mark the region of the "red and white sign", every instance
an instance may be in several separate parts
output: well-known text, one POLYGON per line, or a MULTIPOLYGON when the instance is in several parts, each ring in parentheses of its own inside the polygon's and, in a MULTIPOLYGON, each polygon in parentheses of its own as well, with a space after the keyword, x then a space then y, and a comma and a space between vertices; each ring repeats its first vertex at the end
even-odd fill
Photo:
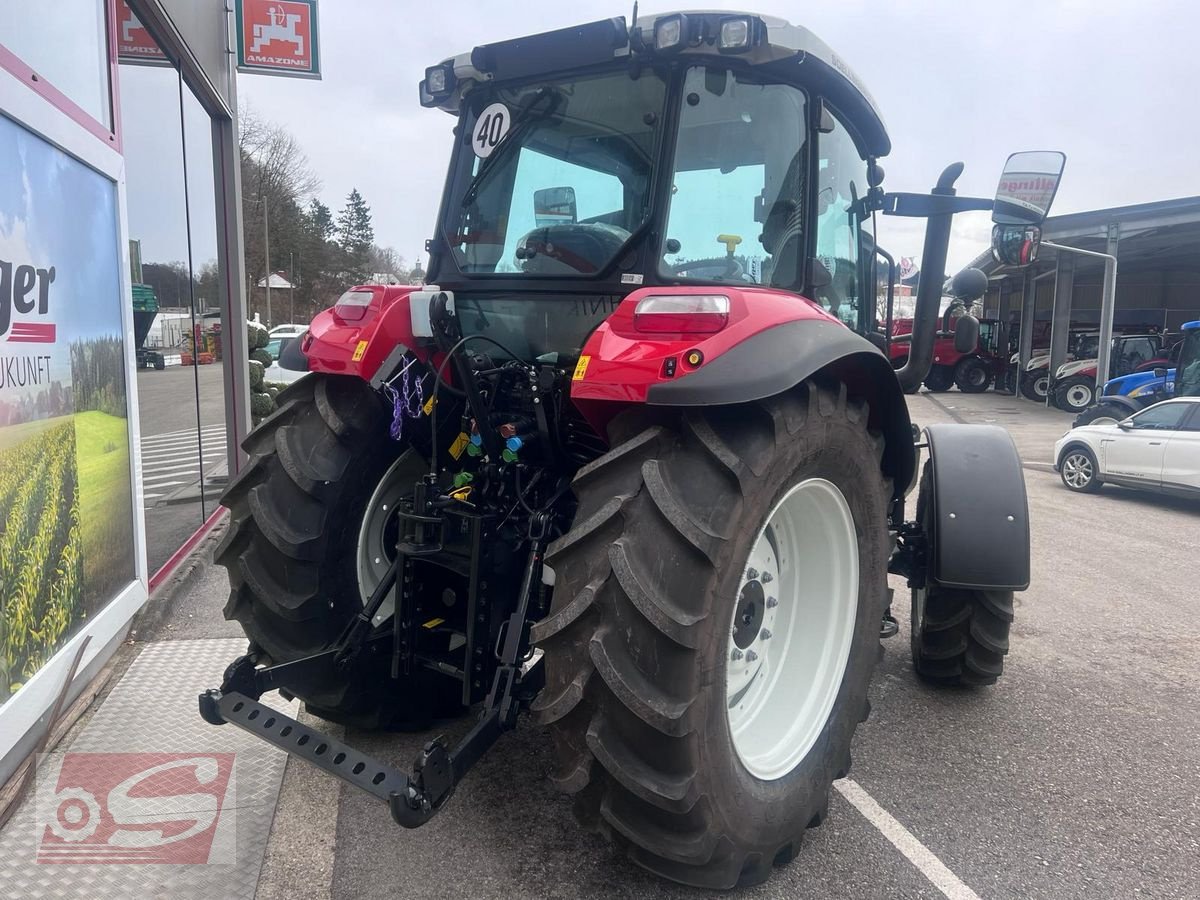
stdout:
POLYGON ((1003 174, 997 192, 997 199, 1022 207, 1042 216, 1047 213, 1056 192, 1059 180, 1058 176, 1039 173, 1024 173, 1015 172, 1003 174))
POLYGON ((253 72, 320 77, 317 41, 316 0, 238 0, 239 69, 244 72, 253 72))
POLYGON ((154 39, 130 8, 125 0, 120 0, 118 7, 118 27, 117 32, 118 58, 123 61, 167 61, 167 58, 154 39))
POLYGON ((234 758, 232 753, 195 754, 149 753, 67 753, 52 796, 40 804, 40 837, 37 847, 38 864, 177 864, 230 863, 234 860, 215 858, 214 843, 218 821, 226 805, 234 758))

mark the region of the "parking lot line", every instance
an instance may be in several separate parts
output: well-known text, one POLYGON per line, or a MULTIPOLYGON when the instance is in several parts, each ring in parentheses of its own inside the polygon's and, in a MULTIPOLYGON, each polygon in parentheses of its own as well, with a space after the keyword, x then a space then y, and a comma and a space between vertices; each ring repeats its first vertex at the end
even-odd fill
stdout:
POLYGON ((950 900, 980 900, 979 896, 950 870, 906 828, 874 800, 861 786, 851 779, 842 779, 834 782, 834 787, 850 803, 903 855, 936 887, 950 900))

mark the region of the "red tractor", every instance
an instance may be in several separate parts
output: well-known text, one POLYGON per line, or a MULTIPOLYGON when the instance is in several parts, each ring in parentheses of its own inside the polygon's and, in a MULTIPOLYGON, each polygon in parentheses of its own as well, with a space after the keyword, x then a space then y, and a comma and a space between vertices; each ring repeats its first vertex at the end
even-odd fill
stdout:
MULTIPOLYGON (((757 15, 698 12, 591 24, 477 47, 427 69, 420 102, 456 116, 455 142, 423 290, 357 288, 314 321, 303 346, 312 370, 279 396, 279 409, 245 440, 249 460, 223 496, 231 521, 218 555, 232 582, 226 616, 242 624, 251 646, 199 700, 207 721, 238 726, 379 798, 401 826, 418 827, 444 808, 467 772, 527 712, 550 729, 558 762, 555 784, 575 797, 580 819, 662 877, 714 889, 759 882, 796 855, 805 831, 827 818, 831 781, 846 774, 883 634, 894 633, 887 573, 902 573, 912 588, 912 655, 919 676, 942 685, 991 685, 1002 673, 1015 592, 1029 583, 1029 527, 1020 462, 1007 432, 991 426, 912 426, 903 393, 929 373, 952 214, 994 202, 954 195, 961 163, 947 168, 930 195, 883 193, 880 159, 891 147, 877 108, 843 61, 807 30, 757 15), (873 213, 927 217, 922 286, 908 365, 894 372, 877 331, 873 213), (431 739, 410 771, 401 771, 259 702, 274 689, 302 699, 316 716, 361 727, 419 727, 476 709, 476 725, 455 745, 431 739)), ((997 252, 1029 258, 1053 191, 1029 192, 1015 172, 1058 182, 1062 154, 1015 154, 995 204, 997 252)))
MULTIPOLYGON (((964 353, 956 348, 953 328, 958 320, 956 316, 949 319, 948 327, 938 331, 933 350, 933 363, 924 381, 925 388, 933 392, 946 391, 955 386, 964 393, 981 393, 987 390, 997 378, 1002 380, 1006 364, 1005 356, 996 352, 996 344, 1003 332, 1002 323, 994 319, 980 319, 979 324, 979 338, 974 348, 964 353)), ((905 318, 894 321, 895 333, 889 344, 889 355, 895 368, 901 368, 908 360, 911 339, 912 319, 905 318)))

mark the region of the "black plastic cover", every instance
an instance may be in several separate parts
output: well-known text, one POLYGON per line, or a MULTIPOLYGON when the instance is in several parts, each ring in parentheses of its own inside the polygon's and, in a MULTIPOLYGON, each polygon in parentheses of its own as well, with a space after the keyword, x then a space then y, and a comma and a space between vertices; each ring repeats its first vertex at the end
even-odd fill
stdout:
POLYGON ((925 428, 933 472, 932 554, 933 580, 945 586, 972 589, 1025 590, 1030 584, 1030 532, 1026 490, 1018 451, 1006 429, 990 425, 937 424, 925 428))

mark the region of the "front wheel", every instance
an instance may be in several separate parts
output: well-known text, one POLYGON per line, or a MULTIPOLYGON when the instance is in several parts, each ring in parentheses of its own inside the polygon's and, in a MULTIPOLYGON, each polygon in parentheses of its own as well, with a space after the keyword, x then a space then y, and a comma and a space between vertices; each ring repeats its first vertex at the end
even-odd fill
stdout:
POLYGON ((930 370, 924 381, 925 387, 932 392, 946 392, 954 385, 954 371, 950 366, 935 365, 930 370))
POLYGON ((1101 485, 1098 475, 1098 465, 1094 455, 1086 446, 1075 446, 1065 451, 1060 466, 1060 477, 1064 485, 1069 489, 1076 492, 1091 493, 1098 491, 1101 485))
POLYGON ((1020 391, 1029 400, 1040 402, 1044 402, 1047 396, 1049 387, 1049 375, 1047 370, 1037 370, 1030 372, 1024 373, 1020 380, 1020 391))
MULTIPOLYGON (((952 686, 984 686, 996 683, 1003 671, 1004 657, 1008 652, 1010 627, 1014 617, 1013 591, 951 588, 929 580, 924 586, 912 589, 911 628, 911 647, 914 669, 920 678, 934 684, 952 686)), ((929 536, 935 527, 931 506, 932 475, 928 467, 922 477, 917 507, 917 518, 929 536)))
POLYGON ((845 386, 806 384, 785 395, 750 405, 661 413, 578 474, 573 484, 580 503, 573 529, 551 547, 547 559, 557 578, 551 614, 534 628, 534 639, 545 652, 546 686, 533 708, 551 726, 559 761, 557 785, 576 796, 576 812, 586 825, 609 835, 642 867, 685 884, 717 889, 758 882, 795 855, 805 831, 826 817, 831 783, 849 770, 851 736, 867 711, 867 686, 879 652, 879 624, 886 602, 886 509, 892 490, 881 472, 882 438, 868 431, 866 407, 848 400, 845 386))
POLYGON ((1076 414, 1083 412, 1091 405, 1095 396, 1095 384, 1093 380, 1084 378, 1072 378, 1058 384, 1055 389, 1054 402, 1059 409, 1076 414))
POLYGON ((955 369, 954 382, 960 391, 966 393, 981 393, 987 390, 991 382, 992 377, 991 368, 986 361, 978 357, 969 357, 962 360, 955 369))

